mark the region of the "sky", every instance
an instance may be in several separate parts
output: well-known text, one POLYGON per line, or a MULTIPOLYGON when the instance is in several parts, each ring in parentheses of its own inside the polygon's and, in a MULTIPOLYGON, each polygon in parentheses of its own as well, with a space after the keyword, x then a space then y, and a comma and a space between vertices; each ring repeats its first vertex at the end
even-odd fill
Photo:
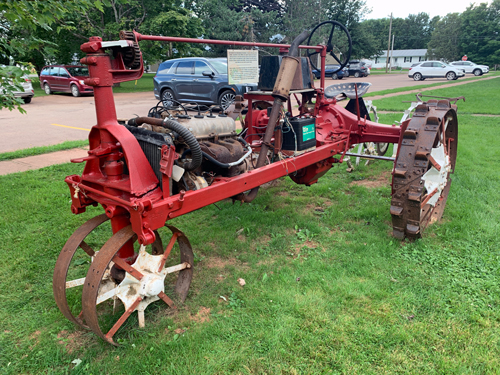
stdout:
POLYGON ((366 19, 389 18, 392 11, 394 18, 405 18, 410 14, 417 14, 421 12, 429 13, 430 17, 438 16, 442 17, 449 13, 455 12, 462 13, 471 3, 475 3, 477 5, 480 3, 491 3, 491 1, 483 0, 478 0, 474 1, 468 0, 420 0, 414 1, 392 0, 365 0, 368 8, 372 9, 371 13, 365 16, 366 19))

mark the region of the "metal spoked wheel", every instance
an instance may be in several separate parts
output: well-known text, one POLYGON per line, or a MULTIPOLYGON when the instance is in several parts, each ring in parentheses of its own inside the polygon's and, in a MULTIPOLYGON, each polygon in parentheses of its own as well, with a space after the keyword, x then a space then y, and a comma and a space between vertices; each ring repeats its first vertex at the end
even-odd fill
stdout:
POLYGON ((193 274, 193 254, 191 246, 186 236, 173 226, 167 226, 173 234, 164 252, 158 255, 147 252, 145 246, 140 246, 136 260, 132 265, 128 265, 125 261, 118 257, 117 253, 124 244, 131 240, 135 241, 137 237, 130 226, 116 233, 105 244, 95 258, 88 272, 83 290, 82 298, 84 319, 92 331, 111 344, 116 345, 113 338, 116 333, 124 324, 134 311, 138 312, 139 327, 145 326, 144 311, 150 304, 161 299, 172 308, 176 308, 175 303, 170 297, 182 302, 186 299, 193 274), (114 286, 110 289, 106 287, 106 271, 113 267, 120 267, 125 276, 120 280, 114 280, 114 286), (125 307, 118 312, 114 303, 119 300, 125 307))
POLYGON ((403 136, 393 173, 393 188, 391 204, 391 212, 394 236, 400 239, 406 238, 413 239, 419 238, 426 227, 441 218, 444 210, 451 183, 450 175, 454 170, 456 161, 458 128, 456 112, 447 100, 437 101, 431 100, 418 106, 406 129, 402 129, 403 136))
POLYGON ((234 92, 230 90, 226 90, 220 95, 219 100, 219 105, 224 112, 235 100, 236 96, 234 92))
MULTIPOLYGON (((387 150, 389 145, 388 143, 374 143, 371 142, 367 143, 360 143, 357 150, 357 154, 376 155, 383 156, 387 150)), ((369 120, 379 123, 379 118, 377 112, 377 107, 373 105, 372 100, 365 100, 364 102, 366 107, 369 114, 369 120)), ((361 158, 356 156, 356 166, 359 166, 361 158)), ((367 158, 365 165, 366 165, 371 161, 367 158)))
POLYGON ((82 320, 81 313, 81 288, 84 282, 88 267, 86 264, 90 264, 92 258, 96 252, 90 242, 94 240, 89 239, 85 241, 87 236, 102 224, 108 220, 107 215, 103 214, 91 219, 78 228, 67 241, 60 253, 55 266, 53 277, 53 291, 56 302, 60 310, 66 318, 78 325, 83 327, 87 327, 82 320))
MULTIPOLYGON (((89 267, 100 247, 104 242, 99 239, 106 236, 112 231, 109 225, 102 225, 109 220, 105 213, 91 219, 78 228, 68 240, 61 251, 55 266, 53 277, 53 291, 56 302, 60 310, 67 319, 82 327, 88 328, 82 318, 82 290, 89 267)), ((159 235, 152 246, 152 251, 156 253, 160 253, 164 250, 159 235)), ((104 284, 106 284, 104 289, 108 288, 113 282, 110 277, 109 269, 104 284)))

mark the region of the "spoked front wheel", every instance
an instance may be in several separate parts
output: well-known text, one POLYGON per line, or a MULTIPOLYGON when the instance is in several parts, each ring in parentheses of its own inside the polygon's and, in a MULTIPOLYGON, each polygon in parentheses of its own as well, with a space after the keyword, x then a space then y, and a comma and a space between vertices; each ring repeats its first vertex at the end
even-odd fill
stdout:
MULTIPOLYGON (((60 310, 67 319, 84 328, 89 328, 83 320, 82 305, 82 290, 86 279, 86 275, 94 258, 98 253, 101 246, 104 242, 100 239, 107 236, 111 233, 110 225, 104 225, 109 219, 106 214, 102 214, 91 219, 78 228, 67 241, 60 253, 55 265, 53 277, 53 291, 56 302, 60 310)), ((101 290, 109 290, 115 287, 115 283, 110 274, 110 269, 113 265, 112 263, 106 271, 102 281, 101 290)), ((155 231, 156 237, 155 241, 151 246, 153 253, 161 254, 163 251, 163 245, 157 231, 155 231)))
POLYGON ((447 100, 431 101, 421 104, 417 107, 414 115, 404 132, 397 159, 396 158, 393 174, 393 188, 391 204, 391 212, 394 237, 401 239, 406 238, 415 239, 421 237, 422 233, 427 226, 439 220, 442 216, 451 184, 450 174, 454 172, 456 159, 458 128, 456 111, 447 100))
POLYGON ((173 226, 166 226, 172 231, 172 236, 163 254, 156 255, 147 252, 145 247, 141 246, 134 264, 130 265, 116 255, 120 248, 130 240, 135 241, 137 237, 130 226, 119 231, 109 239, 95 258, 88 272, 83 290, 82 300, 83 306, 83 316, 92 331, 111 344, 116 345, 113 338, 116 333, 134 311, 138 312, 139 326, 143 327, 145 323, 144 312, 148 305, 161 299, 171 308, 176 309, 174 301, 170 297, 182 302, 186 299, 193 274, 193 254, 191 246, 186 236, 173 226), (106 270, 110 268, 112 263, 124 274, 122 280, 114 280, 115 284, 112 289, 104 288, 106 270), (119 312, 115 312, 113 301, 121 301, 125 307, 119 312))
POLYGON ((74 323, 83 327, 88 328, 82 320, 81 313, 81 289, 83 285, 88 268, 86 265, 90 263, 96 252, 93 244, 94 240, 89 238, 86 242, 87 236, 102 224, 108 220, 107 215, 103 214, 91 219, 78 228, 67 241, 60 253, 55 265, 53 277, 53 291, 56 303, 65 317, 74 323), (69 297, 70 303, 67 302, 69 297))

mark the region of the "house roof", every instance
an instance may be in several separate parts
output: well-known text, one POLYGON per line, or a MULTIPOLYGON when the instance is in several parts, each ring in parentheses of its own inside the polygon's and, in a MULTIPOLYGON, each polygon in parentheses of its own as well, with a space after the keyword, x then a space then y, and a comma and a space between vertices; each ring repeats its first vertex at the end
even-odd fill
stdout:
MULTIPOLYGON (((393 50, 392 53, 392 57, 396 57, 425 56, 427 53, 427 49, 406 49, 402 50, 393 50)), ((383 51, 382 52, 378 57, 387 57, 387 50, 383 51)), ((389 55, 391 56, 391 51, 389 51, 389 55)))

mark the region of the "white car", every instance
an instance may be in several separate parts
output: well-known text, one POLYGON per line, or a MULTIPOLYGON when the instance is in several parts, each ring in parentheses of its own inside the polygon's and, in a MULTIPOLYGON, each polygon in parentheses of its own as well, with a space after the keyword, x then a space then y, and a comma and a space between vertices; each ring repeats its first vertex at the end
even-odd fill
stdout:
POLYGON ((479 76, 481 75, 489 72, 489 66, 476 64, 470 61, 454 61, 456 62, 451 62, 450 65, 454 66, 460 69, 464 69, 465 73, 474 74, 475 76, 479 76))
POLYGON ((29 103, 30 103, 34 95, 34 89, 33 89, 31 80, 26 76, 22 78, 24 79, 24 80, 21 85, 22 86, 24 90, 22 91, 15 91, 14 93, 15 97, 19 97, 23 99, 24 103, 28 104, 29 103))
MULTIPOLYGON (((27 75, 22 76, 22 80, 21 87, 24 89, 21 91, 13 91, 14 96, 17 97, 22 98, 23 100, 26 104, 30 103, 34 95, 34 92, 31 81, 27 75)), ((0 92, 4 92, 1 86, 0 87, 0 92)), ((0 65, 1 68, 5 68, 5 65, 0 65)), ((8 81, 9 85, 12 83, 9 79, 8 81)), ((7 75, 9 74, 7 71, 7 75)))
POLYGON ((427 78, 445 78, 449 80, 455 80, 460 77, 464 77, 465 73, 463 69, 449 65, 440 61, 425 61, 409 69, 408 76, 416 81, 424 80, 427 78))

